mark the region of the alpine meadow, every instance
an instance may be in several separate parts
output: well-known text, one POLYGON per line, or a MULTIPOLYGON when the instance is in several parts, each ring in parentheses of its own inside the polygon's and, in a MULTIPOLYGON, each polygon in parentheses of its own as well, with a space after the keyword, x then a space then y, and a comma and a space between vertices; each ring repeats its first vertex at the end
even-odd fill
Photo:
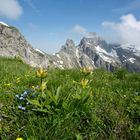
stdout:
POLYGON ((0 140, 140 140, 140 0, 0 0, 0 140))
POLYGON ((1 139, 3 140, 20 138, 29 140, 58 139, 74 139, 79 140, 88 139, 92 140, 97 139, 139 139, 140 129, 140 90, 139 86, 140 80, 140 73, 129 73, 122 69, 120 69, 113 73, 109 73, 101 69, 91 70, 86 68, 80 69, 63 70, 57 69, 42 69, 44 68, 35 69, 25 64, 18 59, 12 59, 0 58, 0 97, 0 108, 1 112, 0 117, 0 131, 1 139))

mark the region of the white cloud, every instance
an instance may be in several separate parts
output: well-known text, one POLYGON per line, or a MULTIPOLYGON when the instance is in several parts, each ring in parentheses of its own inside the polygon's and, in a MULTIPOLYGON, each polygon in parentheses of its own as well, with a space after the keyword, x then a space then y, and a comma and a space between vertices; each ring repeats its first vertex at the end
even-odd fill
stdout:
POLYGON ((88 34, 88 32, 85 28, 80 25, 75 25, 72 30, 72 32, 79 34, 84 36, 88 34))
POLYGON ((12 19, 18 19, 22 14, 23 13, 22 8, 19 3, 18 0, 0 0, 0 16, 5 17, 12 19))
POLYGON ((75 33, 83 37, 83 36, 86 37, 93 37, 97 34, 94 32, 88 32, 87 29, 80 25, 75 25, 71 31, 73 32, 71 33, 75 33))
POLYGON ((140 20, 137 20, 135 16, 132 14, 127 14, 129 15, 125 15, 120 18, 120 22, 116 23, 114 22, 110 22, 106 21, 102 23, 103 27, 107 27, 107 29, 109 29, 112 33, 113 34, 112 37, 110 37, 109 41, 113 41, 112 40, 118 43, 128 43, 136 45, 138 49, 139 48, 140 50, 140 20))

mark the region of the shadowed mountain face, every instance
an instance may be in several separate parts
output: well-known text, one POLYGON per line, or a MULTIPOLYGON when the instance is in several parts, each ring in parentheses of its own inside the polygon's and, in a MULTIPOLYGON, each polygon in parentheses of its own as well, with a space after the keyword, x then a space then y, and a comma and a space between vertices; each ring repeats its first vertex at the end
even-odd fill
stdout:
POLYGON ((78 46, 76 46, 74 42, 71 40, 69 38, 58 53, 52 55, 48 55, 47 53, 41 51, 41 50, 33 48, 25 39, 23 35, 14 27, 12 27, 2 23, 0 23, 0 56, 10 57, 14 57, 17 56, 21 57, 25 63, 29 64, 32 66, 37 67, 41 66, 44 67, 48 67, 48 66, 62 69, 69 68, 74 68, 89 67, 94 69, 97 68, 102 68, 108 71, 112 71, 119 67, 121 67, 125 68, 129 71, 133 71, 137 72, 140 71, 140 50, 136 50, 134 45, 127 44, 123 45, 115 44, 109 44, 95 33, 91 34, 90 36, 86 37, 83 38, 78 46))

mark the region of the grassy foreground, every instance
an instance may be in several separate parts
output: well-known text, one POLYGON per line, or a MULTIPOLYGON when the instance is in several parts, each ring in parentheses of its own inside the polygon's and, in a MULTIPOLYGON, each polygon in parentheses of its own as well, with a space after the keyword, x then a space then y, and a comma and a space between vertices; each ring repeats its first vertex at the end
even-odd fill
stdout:
POLYGON ((140 73, 127 73, 121 69, 115 73, 108 73, 102 70, 94 70, 93 72, 86 70, 57 70, 59 69, 45 71, 43 70, 39 70, 36 76, 36 70, 16 59, 12 59, 0 58, 0 139, 5 140, 14 140, 18 139, 29 140, 103 140, 101 139, 110 140, 140 140, 140 73))

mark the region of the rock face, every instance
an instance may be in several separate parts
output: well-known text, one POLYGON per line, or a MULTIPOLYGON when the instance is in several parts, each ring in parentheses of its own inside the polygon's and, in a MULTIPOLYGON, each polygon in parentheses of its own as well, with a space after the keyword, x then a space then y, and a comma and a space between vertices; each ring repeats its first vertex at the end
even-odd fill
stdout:
POLYGON ((47 67, 49 66, 62 69, 69 68, 74 68, 89 67, 94 69, 98 68, 102 68, 108 71, 114 71, 116 68, 121 67, 125 68, 129 71, 131 71, 140 72, 140 50, 136 50, 134 45, 127 44, 123 45, 115 44, 109 44, 95 33, 91 33, 91 35, 83 38, 78 46, 77 47, 73 41, 74 40, 68 39, 59 52, 52 55, 48 55, 48 54, 38 49, 34 49, 25 39, 23 35, 14 27, 9 26, 6 24, 2 22, 0 22, 0 56, 11 57, 20 56, 26 63, 31 65, 32 66, 37 67, 41 66, 43 67, 47 67))
POLYGON ((13 27, 0 23, 0 56, 11 57, 17 57, 17 56, 21 58, 25 63, 29 64, 34 67, 39 66, 47 67, 48 63, 48 58, 47 54, 43 52, 33 48, 25 39, 23 35, 14 27, 13 27))
POLYGON ((58 59, 62 59, 60 60, 63 61, 63 65, 60 66, 66 68, 70 68, 89 67, 94 69, 97 68, 102 68, 108 71, 113 71, 117 68, 125 68, 129 71, 134 72, 132 71, 139 72, 140 70, 140 50, 136 50, 134 45, 127 44, 123 45, 115 44, 109 44, 104 40, 94 33, 92 36, 83 38, 78 46, 75 46, 73 41, 69 39, 69 41, 68 39, 63 47, 62 45, 62 48, 59 53, 56 54, 56 57, 59 56, 58 59))

